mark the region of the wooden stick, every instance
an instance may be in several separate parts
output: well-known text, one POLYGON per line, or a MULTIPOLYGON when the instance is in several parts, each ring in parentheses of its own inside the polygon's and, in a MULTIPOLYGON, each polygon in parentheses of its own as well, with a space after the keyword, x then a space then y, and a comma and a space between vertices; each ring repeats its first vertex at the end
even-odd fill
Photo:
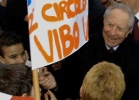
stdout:
POLYGON ((38 76, 38 69, 34 69, 32 73, 33 73, 33 82, 34 90, 35 100, 40 100, 40 90, 38 76))

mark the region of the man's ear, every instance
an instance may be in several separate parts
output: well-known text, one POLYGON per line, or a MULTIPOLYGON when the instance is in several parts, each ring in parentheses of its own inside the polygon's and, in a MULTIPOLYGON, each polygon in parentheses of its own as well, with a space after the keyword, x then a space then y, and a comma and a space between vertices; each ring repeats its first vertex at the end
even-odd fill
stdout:
POLYGON ((1 55, 0 57, 0 61, 3 65, 5 63, 4 59, 1 55))
POLYGON ((80 88, 80 97, 82 97, 82 85, 80 88))
POLYGON ((127 32, 126 37, 132 32, 132 29, 131 29, 127 32))
POLYGON ((23 93, 25 94, 22 94, 22 97, 27 97, 27 93, 23 93))
POLYGON ((105 19, 103 15, 103 25, 105 23, 105 19))
POLYGON ((28 22, 28 15, 26 15, 24 19, 24 21, 28 22))

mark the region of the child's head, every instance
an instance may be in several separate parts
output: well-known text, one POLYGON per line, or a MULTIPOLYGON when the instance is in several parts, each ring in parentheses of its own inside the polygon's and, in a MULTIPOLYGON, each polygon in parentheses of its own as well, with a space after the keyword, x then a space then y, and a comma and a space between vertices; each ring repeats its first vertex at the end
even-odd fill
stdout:
POLYGON ((4 33, 0 35, 0 62, 4 64, 13 64, 22 63, 26 64, 25 63, 28 58, 28 56, 26 52, 27 52, 24 48, 23 46, 21 37, 17 34, 12 32, 4 32, 4 33))
POLYGON ((31 68, 26 66, 23 64, 11 64, 7 65, 3 67, 0 68, 0 92, 6 93, 9 94, 16 96, 31 96, 31 92, 33 88, 32 87, 32 75, 31 68))
POLYGON ((83 83, 80 91, 81 99, 82 100, 120 100, 122 96, 125 89, 124 75, 123 74, 119 66, 116 65, 112 63, 106 62, 101 62, 97 64, 92 67, 87 73, 83 81, 83 83))

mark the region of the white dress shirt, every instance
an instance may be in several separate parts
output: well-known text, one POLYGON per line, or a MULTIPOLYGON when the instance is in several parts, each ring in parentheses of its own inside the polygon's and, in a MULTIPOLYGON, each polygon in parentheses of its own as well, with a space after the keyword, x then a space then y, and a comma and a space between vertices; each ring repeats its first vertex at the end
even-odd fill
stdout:
MULTIPOLYGON (((135 16, 139 21, 139 11, 135 16)), ((139 22, 137 23, 138 25, 139 28, 139 22)))
POLYGON ((32 61, 27 60, 25 64, 26 65, 29 67, 32 67, 31 62, 32 61))
MULTIPOLYGON (((113 47, 114 51, 116 51, 119 46, 118 44, 117 46, 113 47)), ((105 45, 108 51, 110 48, 111 47, 109 47, 105 44, 105 45)))

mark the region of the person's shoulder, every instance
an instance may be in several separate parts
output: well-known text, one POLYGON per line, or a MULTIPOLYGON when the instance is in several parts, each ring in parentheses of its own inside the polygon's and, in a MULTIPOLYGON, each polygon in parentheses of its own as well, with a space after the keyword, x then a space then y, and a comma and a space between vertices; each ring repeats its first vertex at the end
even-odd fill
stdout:
POLYGON ((127 38, 129 45, 130 43, 130 46, 134 47, 139 48, 139 41, 138 41, 131 37, 129 37, 127 38))
MULTIPOLYGON (((89 0, 89 10, 88 10, 89 12, 88 16, 89 14, 89 21, 90 19, 89 23, 93 21, 95 23, 96 23, 100 20, 103 19, 103 16, 106 9, 105 8, 99 1, 100 0, 89 0)), ((92 22, 92 24, 93 24, 93 23, 92 22)))
POLYGON ((128 37, 126 40, 127 45, 126 43, 127 46, 131 53, 132 51, 132 55, 133 54, 139 55, 139 41, 137 41, 131 37, 128 37))
POLYGON ((102 33, 96 33, 91 36, 90 37, 88 43, 89 44, 91 44, 96 43, 94 44, 101 42, 99 41, 103 41, 103 38, 102 33))
MULTIPOLYGON (((89 8, 95 8, 97 8, 95 7, 100 8, 104 10, 106 9, 101 3, 99 0, 88 0, 89 4, 89 8)), ((89 9, 91 10, 93 9, 89 9)))

